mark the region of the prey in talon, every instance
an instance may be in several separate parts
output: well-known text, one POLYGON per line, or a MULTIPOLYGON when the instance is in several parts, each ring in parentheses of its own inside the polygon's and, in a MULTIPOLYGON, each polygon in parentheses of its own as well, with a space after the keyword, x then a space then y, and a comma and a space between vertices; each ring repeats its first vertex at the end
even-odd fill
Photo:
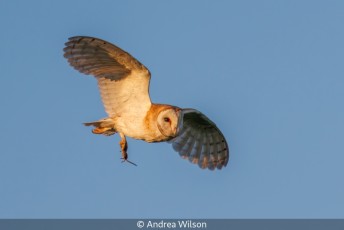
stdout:
POLYGON ((128 156, 127 151, 128 147, 126 139, 124 135, 120 135, 121 137, 120 145, 122 154, 122 163, 125 162, 127 162, 132 164, 136 166, 138 165, 128 160, 128 156))

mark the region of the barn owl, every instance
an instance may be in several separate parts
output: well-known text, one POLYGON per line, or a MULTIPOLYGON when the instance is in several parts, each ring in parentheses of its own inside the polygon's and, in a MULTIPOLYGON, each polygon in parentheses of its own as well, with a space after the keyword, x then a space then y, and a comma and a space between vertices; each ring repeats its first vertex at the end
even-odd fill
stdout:
POLYGON ((219 169, 227 165, 229 157, 229 151, 227 143, 223 135, 213 122, 200 112, 194 109, 182 109, 172 105, 152 103, 149 94, 149 85, 151 74, 147 68, 128 53, 116 46, 106 41, 97 38, 81 36, 72 37, 65 43, 64 54, 70 65, 80 72, 88 75, 92 75, 96 78, 104 106, 108 117, 97 121, 84 123, 87 126, 93 126, 93 133, 109 136, 118 133, 121 139, 120 145, 123 161, 133 163, 128 160, 126 136, 148 142, 166 142, 171 143, 175 151, 179 152, 180 156, 199 166, 200 168, 219 169))

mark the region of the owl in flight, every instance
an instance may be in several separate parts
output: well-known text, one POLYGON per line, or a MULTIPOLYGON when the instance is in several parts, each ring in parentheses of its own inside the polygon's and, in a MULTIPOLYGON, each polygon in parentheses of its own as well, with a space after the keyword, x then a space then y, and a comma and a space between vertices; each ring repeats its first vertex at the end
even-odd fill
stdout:
POLYGON ((123 160, 132 163, 128 160, 126 136, 148 142, 161 142, 166 141, 172 144, 173 148, 184 158, 202 168, 207 168, 211 170, 220 169, 228 164, 229 152, 227 143, 223 135, 213 122, 200 112, 194 109, 182 109, 172 105, 152 103, 149 94, 149 84, 151 76, 147 68, 128 53, 113 44, 97 38, 81 36, 69 38, 69 41, 65 43, 64 56, 73 67, 80 72, 88 75, 92 75, 97 79, 102 101, 109 117, 93 122, 83 123, 87 126, 94 126, 92 133, 109 136, 117 133, 121 136, 120 144, 123 160))

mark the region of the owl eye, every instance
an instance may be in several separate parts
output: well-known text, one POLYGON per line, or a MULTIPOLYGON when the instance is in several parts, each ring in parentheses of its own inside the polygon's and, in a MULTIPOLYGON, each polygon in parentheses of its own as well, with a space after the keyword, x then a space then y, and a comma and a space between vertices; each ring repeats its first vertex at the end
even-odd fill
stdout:
POLYGON ((167 117, 165 117, 164 120, 166 122, 170 122, 170 119, 167 117))

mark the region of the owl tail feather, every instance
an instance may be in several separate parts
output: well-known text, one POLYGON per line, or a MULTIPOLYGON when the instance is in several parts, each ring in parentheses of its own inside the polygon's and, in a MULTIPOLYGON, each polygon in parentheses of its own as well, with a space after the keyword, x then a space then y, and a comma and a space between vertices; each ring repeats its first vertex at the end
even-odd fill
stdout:
POLYGON ((112 135, 116 133, 116 131, 114 127, 114 123, 112 119, 110 118, 106 118, 98 121, 92 122, 88 122, 83 124, 86 126, 93 126, 96 128, 92 130, 92 133, 97 134, 101 134, 107 136, 108 136, 112 135))

